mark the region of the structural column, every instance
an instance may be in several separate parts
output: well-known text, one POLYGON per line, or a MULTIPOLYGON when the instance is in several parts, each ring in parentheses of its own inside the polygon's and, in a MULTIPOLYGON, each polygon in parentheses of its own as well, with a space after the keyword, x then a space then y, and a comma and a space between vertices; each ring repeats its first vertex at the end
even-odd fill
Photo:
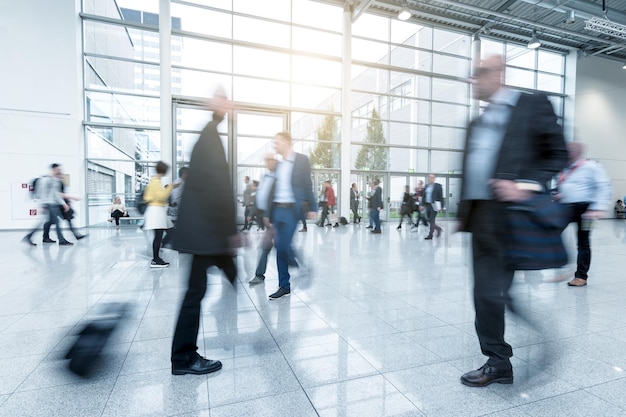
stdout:
POLYGON ((350 195, 348 191, 350 186, 351 159, 351 82, 352 78, 351 71, 351 46, 352 12, 349 2, 345 2, 343 17, 342 62, 341 119, 341 144, 340 159, 341 179, 339 185, 338 193, 340 198, 340 216, 350 219, 350 195))
POLYGON ((171 21, 170 0, 159 0, 159 30, 160 52, 160 137, 161 159, 171 164, 172 168, 168 173, 170 178, 176 170, 175 164, 176 160, 173 150, 172 125, 172 71, 171 66, 172 62, 171 53, 171 21))

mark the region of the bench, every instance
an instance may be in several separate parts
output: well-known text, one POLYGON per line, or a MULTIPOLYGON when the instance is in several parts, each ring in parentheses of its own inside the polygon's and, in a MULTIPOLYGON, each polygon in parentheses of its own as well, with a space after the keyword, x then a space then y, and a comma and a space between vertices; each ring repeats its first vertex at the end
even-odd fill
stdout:
MULTIPOLYGON (((128 207, 127 209, 128 217, 119 217, 120 226, 140 226, 143 222, 144 218, 135 207, 128 207)), ((112 226, 116 222, 111 222, 112 226)))

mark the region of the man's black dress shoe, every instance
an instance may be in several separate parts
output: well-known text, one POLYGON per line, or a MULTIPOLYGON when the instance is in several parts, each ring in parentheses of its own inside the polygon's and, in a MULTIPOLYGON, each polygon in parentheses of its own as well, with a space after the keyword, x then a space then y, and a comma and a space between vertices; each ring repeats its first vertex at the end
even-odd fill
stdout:
POLYGON ((49 238, 44 238, 43 241, 43 243, 56 243, 56 241, 49 238))
POLYGON ((433 238, 434 237, 430 235, 426 237, 425 236, 425 240, 432 240, 433 238))
POLYGON ((206 359, 198 354, 193 361, 186 366, 180 366, 172 365, 172 375, 181 375, 188 374, 201 375, 211 373, 219 370, 223 367, 221 361, 206 359))
POLYGON ((495 368, 485 363, 482 367, 477 370, 469 372, 461 376, 461 382, 465 385, 472 387, 484 387, 496 382, 502 384, 513 384, 513 369, 501 369, 495 368))

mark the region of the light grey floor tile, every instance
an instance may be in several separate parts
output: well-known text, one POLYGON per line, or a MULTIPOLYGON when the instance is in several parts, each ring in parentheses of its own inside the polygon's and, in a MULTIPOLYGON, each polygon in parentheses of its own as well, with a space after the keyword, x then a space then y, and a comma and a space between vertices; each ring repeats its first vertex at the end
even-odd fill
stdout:
POLYGON ((421 417, 425 415, 387 380, 379 375, 367 377, 310 388, 306 390, 312 402, 320 416, 337 417, 364 416, 386 416, 421 417))
POLYGON ((74 328, 68 327, 60 328, 44 329, 40 330, 10 333, 0 333, 0 358, 9 358, 18 357, 26 355, 43 354, 47 354, 63 341, 72 330, 74 328))
POLYGON ((222 359, 273 352, 278 348, 276 342, 268 330, 265 326, 234 328, 218 332, 207 332, 202 336, 206 354, 209 357, 215 359, 222 359))
POLYGON ((211 408, 211 417, 245 417, 249 416, 262 417, 291 417, 295 416, 302 417, 314 417, 318 415, 307 396, 301 391, 295 391, 277 395, 268 396, 252 400, 242 401, 232 404, 221 406, 211 408))
POLYGON ((340 340, 335 343, 298 348, 284 351, 285 355, 297 378, 304 387, 317 386, 371 375, 377 373, 376 369, 371 365, 353 348, 346 341, 340 340))
POLYGON ((34 355, 30 356, 25 356, 15 359, 17 358, 0 359, 0 369, 2 369, 2 373, 0 376, 0 394, 9 394, 15 391, 23 382, 39 365, 45 357, 45 355, 34 355))
MULTIPOLYGON (((171 347, 172 339, 169 337, 160 339, 153 339, 142 341, 137 341, 132 343, 120 372, 121 375, 125 375, 166 369, 171 370, 171 347)), ((202 348, 199 353, 204 356, 202 348)))
POLYGON ((599 398, 584 391, 577 391, 558 396, 549 398, 521 406, 518 408, 531 416, 536 417, 545 416, 548 410, 551 417, 620 417, 625 415, 626 410, 615 406, 599 398))
POLYGON ((195 375, 173 376, 169 369, 120 376, 116 382, 108 400, 102 416, 165 416, 206 409, 208 405, 208 397, 207 376, 195 375))
POLYGON ((95 381, 86 381, 76 384, 66 385, 13 393, 0 407, 0 416, 18 416, 41 417, 59 416, 76 417, 97 417, 101 416, 108 398, 113 388, 114 380, 99 380, 95 381))
POLYGON ((216 377, 209 379, 209 391, 210 407, 216 407, 223 405, 237 403, 248 400, 301 390, 300 385, 288 363, 280 352, 239 357, 222 360, 223 368, 216 377))
POLYGON ((617 380, 593 386, 585 389, 588 392, 603 400, 620 408, 626 411, 626 397, 623 392, 626 392, 626 375, 624 378, 617 380))

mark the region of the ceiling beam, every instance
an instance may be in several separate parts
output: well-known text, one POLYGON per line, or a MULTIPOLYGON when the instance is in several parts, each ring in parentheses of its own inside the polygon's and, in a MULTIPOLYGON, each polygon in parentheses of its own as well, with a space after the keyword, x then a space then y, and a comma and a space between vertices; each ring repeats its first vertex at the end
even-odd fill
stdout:
POLYGON ((356 22, 356 21, 360 16, 362 14, 377 0, 361 0, 357 6, 353 11, 352 14, 352 23, 356 22))

